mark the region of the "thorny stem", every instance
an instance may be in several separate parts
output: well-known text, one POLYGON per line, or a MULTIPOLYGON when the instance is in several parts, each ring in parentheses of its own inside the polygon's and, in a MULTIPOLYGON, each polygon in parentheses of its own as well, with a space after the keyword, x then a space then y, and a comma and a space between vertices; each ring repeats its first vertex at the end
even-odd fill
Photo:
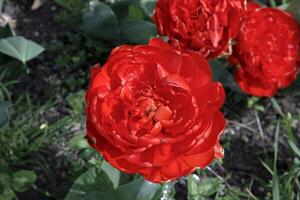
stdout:
POLYGON ((162 187, 162 195, 160 199, 161 200, 174 200, 172 196, 172 191, 174 186, 174 182, 166 182, 168 183, 164 183, 162 187))

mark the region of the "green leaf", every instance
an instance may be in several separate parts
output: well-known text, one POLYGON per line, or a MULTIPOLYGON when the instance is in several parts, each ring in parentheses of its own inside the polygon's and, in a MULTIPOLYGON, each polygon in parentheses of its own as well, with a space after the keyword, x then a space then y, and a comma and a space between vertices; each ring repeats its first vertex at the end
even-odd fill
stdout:
POLYGON ((248 193, 246 193, 242 192, 240 188, 239 187, 231 186, 229 189, 228 193, 229 192, 228 196, 229 195, 234 199, 238 200, 243 199, 247 199, 245 198, 249 199, 250 197, 248 193), (244 198, 241 198, 242 197, 244 198))
POLYGON ((119 27, 118 20, 116 16, 110 7, 103 3, 100 2, 84 14, 82 19, 83 25, 83 30, 91 37, 97 40, 101 40, 112 41, 118 40, 120 36, 120 32, 119 27))
POLYGON ((26 72, 24 67, 24 64, 20 61, 10 57, 2 54, 0 54, 0 70, 2 74, 1 75, 0 82, 8 82, 12 80, 17 80, 19 77, 20 76, 26 72), (8 60, 5 59, 8 58, 8 60))
POLYGON ((138 5, 134 4, 132 4, 130 5, 129 6, 128 14, 127 18, 129 19, 136 20, 143 20, 143 12, 142 7, 141 9, 138 5))
POLYGON ((296 95, 300 96, 300 76, 299 74, 297 78, 292 84, 292 85, 285 89, 280 92, 284 93, 289 93, 293 95, 298 96, 296 95))
POLYGON ((299 0, 295 0, 293 1, 289 4, 287 5, 286 10, 287 11, 288 11, 293 14, 296 19, 298 22, 299 24, 300 22, 300 2, 299 0))
POLYGON ((290 113, 288 113, 286 118, 285 119, 285 127, 286 131, 285 132, 287 136, 287 140, 290 147, 297 156, 300 157, 300 150, 298 146, 297 146, 295 142, 296 140, 293 134, 293 130, 291 125, 292 121, 292 117, 290 113))
POLYGON ((10 169, 6 167, 2 166, 0 166, 0 185, 5 186, 10 186, 12 178, 10 169))
POLYGON ((84 112, 84 103, 83 103, 84 101, 85 91, 81 90, 75 93, 71 93, 67 98, 67 101, 70 106, 75 113, 80 114, 84 112))
POLYGON ((140 4, 146 14, 151 17, 153 15, 153 11, 154 11, 157 0, 140 0, 140 4))
POLYGON ((276 1, 274 0, 269 0, 270 3, 272 7, 276 7, 276 1))
POLYGON ((0 185, 0 199, 3 200, 11 200, 13 199, 15 195, 14 192, 11 187, 4 187, 0 185))
POLYGON ((88 47, 91 47, 96 49, 97 51, 102 52, 107 52, 111 51, 111 50, 114 46, 114 44, 100 40, 94 40, 96 39, 89 38, 86 44, 87 44, 88 47))
POLYGON ((189 175, 188 178, 187 184, 189 199, 192 200, 196 200, 202 197, 200 195, 198 192, 198 188, 199 178, 197 175, 193 174, 189 175))
POLYGON ((19 170, 13 174, 12 185, 13 189, 19 192, 23 192, 29 189, 33 184, 36 181, 37 177, 34 171, 24 170, 19 170))
POLYGON ((152 37, 154 37, 157 33, 155 25, 151 22, 141 20, 137 20, 125 19, 121 21, 121 35, 125 40, 126 41, 133 44, 147 44, 149 39, 152 37))
POLYGON ((2 14, 2 12, 4 0, 0 0, 0 14, 2 14))
POLYGON ((9 25, 8 24, 6 25, 5 26, 0 28, 0 39, 3 38, 11 37, 13 34, 13 33, 9 25))
POLYGON ((190 175, 188 179, 188 193, 193 199, 197 199, 201 197, 208 197, 218 192, 219 188, 221 185, 222 184, 220 180, 216 178, 209 178, 201 180, 200 181, 197 175, 190 175))
POLYGON ((17 36, 15 37, 11 37, 3 39, 0 40, 0 52, 6 55, 10 56, 19 60, 25 64, 28 61, 34 58, 40 54, 44 51, 44 48, 30 40, 25 39, 24 37, 17 36))
POLYGON ((121 172, 115 168, 111 166, 108 162, 104 161, 103 160, 101 167, 101 168, 109 177, 113 184, 114 188, 117 188, 119 185, 121 176, 121 172))
POLYGON ((152 183, 145 180, 141 178, 139 178, 130 183, 120 186, 117 190, 118 194, 122 197, 123 200, 157 200, 158 195, 156 194, 159 193, 161 190, 161 186, 158 184, 152 183))
POLYGON ((283 117, 285 117, 285 115, 284 115, 282 110, 276 99, 273 97, 271 98, 270 99, 272 104, 275 110, 283 117))
POLYGON ((279 182, 278 180, 277 167, 278 149, 279 136, 280 126, 280 122, 278 122, 277 125, 275 134, 274 149, 274 162, 273 171, 272 188, 273 200, 280 200, 279 182))
POLYGON ((234 91, 238 92, 243 93, 237 84, 233 76, 225 67, 221 62, 217 60, 214 60, 209 62, 211 67, 213 78, 214 81, 219 81, 224 85, 222 86, 227 87, 234 91))
POLYGON ((10 105, 8 102, 2 101, 0 99, 0 128, 6 124, 8 119, 8 114, 7 110, 10 105))
POLYGON ((267 163, 260 159, 259 159, 261 163, 272 176, 273 176, 273 172, 271 168, 267 163))
POLYGON ((65 8, 67 8, 69 4, 69 0, 55 0, 56 3, 65 8))
POLYGON ((113 188, 113 184, 105 172, 101 170, 99 173, 95 168, 91 168, 93 169, 90 169, 84 173, 76 180, 66 196, 65 200, 100 200, 98 199, 105 200, 120 200, 120 198, 113 188))
POLYGON ((127 17, 129 12, 129 6, 134 3, 135 3, 135 1, 129 0, 123 0, 121 1, 117 1, 111 5, 111 8, 119 20, 123 19, 127 17))
POLYGON ((68 142, 68 143, 72 148, 80 150, 83 149, 90 148, 89 144, 88 143, 84 137, 85 137, 85 134, 80 134, 73 136, 68 142))

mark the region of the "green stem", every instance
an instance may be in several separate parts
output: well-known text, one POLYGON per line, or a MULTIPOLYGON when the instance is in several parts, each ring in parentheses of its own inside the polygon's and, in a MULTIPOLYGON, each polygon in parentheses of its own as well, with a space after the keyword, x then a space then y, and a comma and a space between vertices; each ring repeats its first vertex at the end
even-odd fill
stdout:
POLYGON ((162 187, 162 195, 160 199, 161 200, 174 200, 172 194, 174 186, 174 182, 166 182, 168 183, 164 183, 162 187))

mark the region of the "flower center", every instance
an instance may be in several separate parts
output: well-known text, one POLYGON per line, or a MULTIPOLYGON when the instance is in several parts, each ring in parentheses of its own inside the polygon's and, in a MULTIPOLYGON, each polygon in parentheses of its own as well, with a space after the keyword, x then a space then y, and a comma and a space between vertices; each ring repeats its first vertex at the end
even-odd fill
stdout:
POLYGON ((172 115, 172 112, 168 106, 160 106, 156 111, 154 115, 154 120, 157 121, 167 120, 171 119, 172 115))

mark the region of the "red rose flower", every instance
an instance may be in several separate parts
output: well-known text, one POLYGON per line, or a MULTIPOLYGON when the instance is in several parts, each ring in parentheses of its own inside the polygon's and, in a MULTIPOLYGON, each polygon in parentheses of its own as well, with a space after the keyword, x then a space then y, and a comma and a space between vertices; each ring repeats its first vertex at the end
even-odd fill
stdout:
POLYGON ((239 29, 240 19, 244 10, 246 0, 158 0, 153 18, 157 26, 159 34, 168 36, 172 45, 179 46, 184 49, 190 49, 201 52, 206 58, 214 58, 219 56, 228 51, 231 39, 237 35, 239 29))
POLYGON ((91 82, 86 95, 87 129, 87 137, 90 144, 103 155, 105 159, 115 167, 127 173, 140 173, 148 180, 154 182, 162 182, 174 179, 190 173, 197 168, 204 168, 215 158, 223 157, 223 150, 219 143, 219 137, 225 126, 225 119, 219 109, 224 101, 224 91, 221 84, 212 80, 209 64, 201 54, 190 51, 181 52, 173 49, 160 39, 152 39, 148 45, 129 46, 125 45, 115 48, 112 52, 107 62, 102 68, 98 65, 91 69, 91 82))
POLYGON ((237 64, 237 69, 235 73, 235 78, 242 89, 247 93, 256 96, 271 96, 275 95, 278 89, 285 88, 289 86, 296 78, 299 67, 299 49, 300 35, 299 26, 290 14, 275 8, 264 8, 266 7, 256 8, 260 5, 252 3, 247 4, 251 9, 248 10, 242 25, 241 30, 236 39, 236 45, 234 46, 233 55, 230 59, 232 63, 237 64))

